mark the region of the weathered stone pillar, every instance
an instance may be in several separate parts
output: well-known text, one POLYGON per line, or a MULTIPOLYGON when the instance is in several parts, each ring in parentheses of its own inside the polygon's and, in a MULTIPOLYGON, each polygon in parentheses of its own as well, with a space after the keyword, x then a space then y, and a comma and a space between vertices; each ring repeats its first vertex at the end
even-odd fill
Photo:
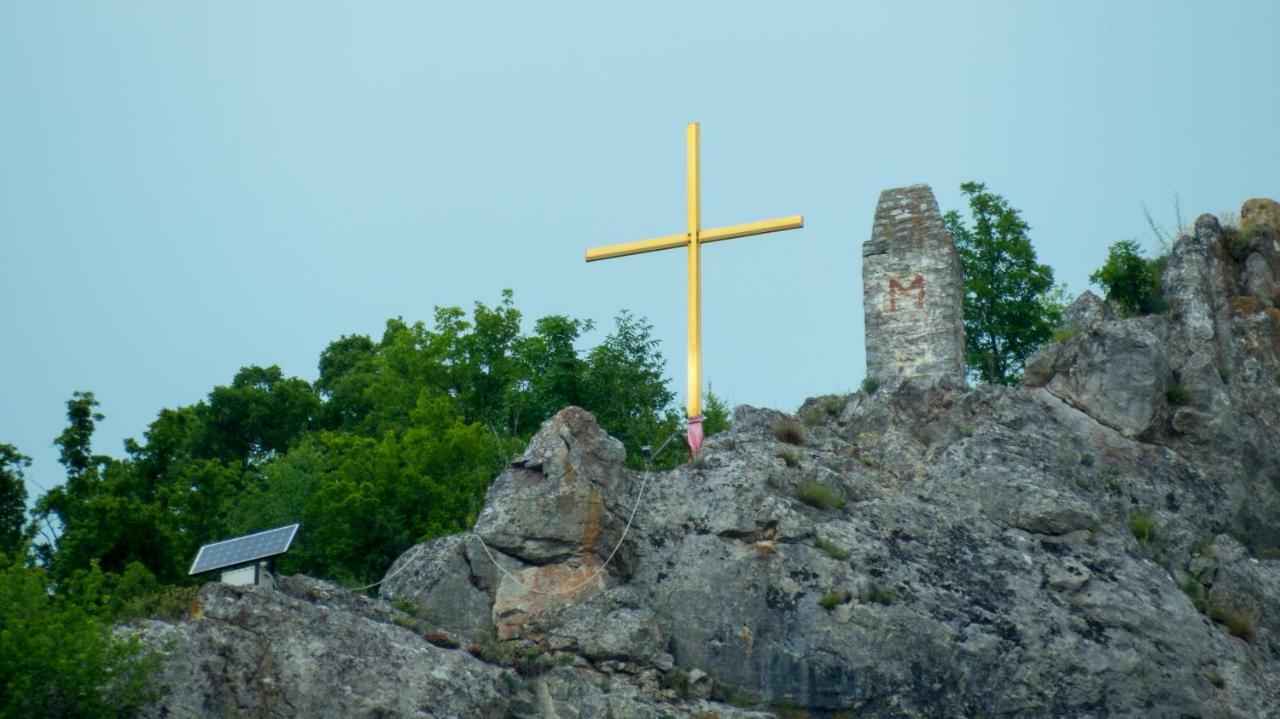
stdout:
POLYGON ((944 228, 937 202, 929 186, 924 184, 882 191, 875 213, 872 237, 863 244, 863 277, 867 376, 885 380, 896 377, 936 380, 946 378, 962 386, 965 375, 963 321, 963 280, 961 260, 950 235, 944 228))

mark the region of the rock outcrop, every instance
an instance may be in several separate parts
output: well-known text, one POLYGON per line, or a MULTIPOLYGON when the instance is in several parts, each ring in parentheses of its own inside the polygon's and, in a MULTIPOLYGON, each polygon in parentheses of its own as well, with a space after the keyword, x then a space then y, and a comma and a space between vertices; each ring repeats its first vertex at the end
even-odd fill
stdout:
POLYGON ((812 398, 795 415, 739 406, 732 429, 709 438, 695 463, 651 475, 626 469, 622 448, 583 410, 569 407, 545 424, 526 452, 494 481, 474 535, 440 538, 411 549, 390 569, 379 600, 360 597, 305 578, 285 578, 277 592, 206 585, 191 619, 145 624, 143 635, 175 647, 162 681, 175 688, 152 715, 637 717, 856 716, 1280 717, 1280 312, 1256 294, 1255 255, 1272 268, 1261 234, 1247 246, 1207 215, 1174 246, 1163 275, 1167 314, 1124 318, 1095 297, 1083 299, 1070 315, 1075 331, 1031 361, 1023 387, 978 386, 906 379, 870 393, 812 398))

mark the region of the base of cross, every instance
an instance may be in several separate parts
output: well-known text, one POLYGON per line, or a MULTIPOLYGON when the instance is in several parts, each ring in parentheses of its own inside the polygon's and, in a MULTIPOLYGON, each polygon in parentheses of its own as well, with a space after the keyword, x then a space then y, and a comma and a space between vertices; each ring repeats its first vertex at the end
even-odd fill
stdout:
POLYGON ((688 418, 687 436, 690 449, 692 454, 696 455, 702 444, 704 439, 702 425, 703 419, 703 415, 697 415, 688 418))

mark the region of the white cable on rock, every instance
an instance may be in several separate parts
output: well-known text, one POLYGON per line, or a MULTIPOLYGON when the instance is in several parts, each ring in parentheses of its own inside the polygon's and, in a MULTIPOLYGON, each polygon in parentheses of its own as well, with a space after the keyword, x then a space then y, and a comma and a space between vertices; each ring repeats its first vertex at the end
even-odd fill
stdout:
MULTIPOLYGON (((648 465, 637 498, 623 532, 609 556, 601 567, 586 580, 570 589, 554 592, 539 590, 524 584, 499 563, 481 537, 473 532, 466 535, 478 540, 492 563, 505 575, 515 583, 528 591, 539 594, 556 595, 569 594, 587 585, 598 577, 614 558, 632 525, 651 472, 648 465)), ((349 588, 350 591, 361 592, 380 585, 392 579, 410 566, 412 561, 426 544, 416 545, 411 556, 404 561, 399 569, 376 582, 358 588, 349 588)), ((656 457, 679 433, 672 434, 652 456, 656 457)))
MULTIPOLYGON (((637 498, 620 538, 606 560, 592 575, 582 582, 570 588, 557 591, 550 591, 540 590, 523 583, 504 567, 498 561, 482 538, 477 534, 473 532, 466 535, 478 540, 491 562, 508 578, 527 591, 537 594, 559 596, 573 593, 594 581, 608 566, 625 540, 641 502, 645 488, 651 474, 651 468, 647 466, 637 498)), ((656 457, 679 433, 677 432, 667 439, 652 456, 656 457)))
POLYGON ((386 576, 382 579, 374 583, 361 587, 355 588, 351 588, 350 591, 360 592, 377 586, 393 578, 402 572, 410 566, 413 557, 417 555, 425 545, 425 542, 416 546, 413 551, 412 556, 404 561, 401 567, 394 572, 386 576))

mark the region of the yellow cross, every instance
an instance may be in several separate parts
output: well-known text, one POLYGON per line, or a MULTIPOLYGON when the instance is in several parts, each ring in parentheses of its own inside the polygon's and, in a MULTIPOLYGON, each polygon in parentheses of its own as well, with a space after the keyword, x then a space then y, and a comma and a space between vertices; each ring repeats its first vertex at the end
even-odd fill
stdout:
POLYGON ((803 227, 803 217, 799 215, 704 230, 700 226, 699 123, 689 123, 686 128, 687 150, 686 156, 687 178, 687 231, 683 233, 590 249, 585 252, 587 262, 682 247, 688 247, 688 372, 687 381, 688 415, 690 422, 690 442, 695 452, 701 439, 700 430, 696 442, 693 434, 694 424, 701 422, 701 291, 700 280, 701 244, 803 227))

